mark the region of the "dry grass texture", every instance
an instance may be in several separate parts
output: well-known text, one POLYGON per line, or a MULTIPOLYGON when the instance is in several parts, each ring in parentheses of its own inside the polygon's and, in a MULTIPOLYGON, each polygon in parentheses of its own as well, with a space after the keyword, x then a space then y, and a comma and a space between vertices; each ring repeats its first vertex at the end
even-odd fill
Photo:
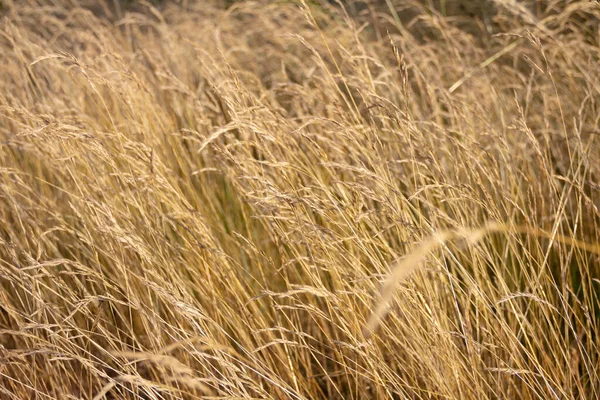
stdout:
POLYGON ((600 397, 600 258, 600 63, 599 4, 588 1, 537 2, 532 6, 513 0, 496 1, 489 22, 436 12, 417 2, 389 0, 345 14, 340 6, 310 2, 238 2, 227 9, 209 2, 152 5, 143 1, 128 10, 77 9, 70 0, 3 2, 0 44, 0 399, 188 399, 201 398, 345 399, 406 398, 441 399, 591 399, 600 397))

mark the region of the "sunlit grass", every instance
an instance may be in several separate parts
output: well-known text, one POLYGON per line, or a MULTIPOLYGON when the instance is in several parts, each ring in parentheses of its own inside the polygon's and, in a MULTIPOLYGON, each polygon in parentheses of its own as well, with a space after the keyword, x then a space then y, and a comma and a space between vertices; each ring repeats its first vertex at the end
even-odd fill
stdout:
POLYGON ((600 324, 600 145, 599 6, 592 1, 560 2, 553 7, 496 0, 481 18, 458 14, 456 2, 446 1, 439 13, 418 1, 383 1, 347 10, 324 2, 235 2, 228 9, 215 2, 141 2, 115 11, 110 2, 81 9, 66 1, 3 2, 0 46, 0 399, 109 399, 278 398, 592 399, 600 397, 600 360, 597 343, 600 324))

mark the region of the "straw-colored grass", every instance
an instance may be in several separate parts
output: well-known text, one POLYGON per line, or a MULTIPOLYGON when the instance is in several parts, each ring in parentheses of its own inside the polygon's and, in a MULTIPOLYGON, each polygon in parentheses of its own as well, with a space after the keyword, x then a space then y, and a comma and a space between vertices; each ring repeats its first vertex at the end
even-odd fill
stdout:
POLYGON ((542 1, 496 0, 473 12, 460 9, 460 1, 385 0, 350 7, 318 1, 236 2, 227 8, 215 1, 177 1, 124 3, 63 0, 2 1, 0 27, 0 399, 158 399, 233 398, 312 399, 592 399, 600 397, 600 5, 593 1, 542 1))

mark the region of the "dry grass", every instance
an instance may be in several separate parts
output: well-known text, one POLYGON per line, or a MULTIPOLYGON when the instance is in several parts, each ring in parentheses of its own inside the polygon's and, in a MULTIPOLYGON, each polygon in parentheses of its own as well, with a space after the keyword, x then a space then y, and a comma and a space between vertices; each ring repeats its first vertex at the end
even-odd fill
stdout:
POLYGON ((338 5, 310 2, 238 2, 228 9, 210 2, 138 3, 130 9, 76 8, 71 0, 3 1, 0 44, 0 399, 137 399, 250 398, 329 399, 419 398, 440 399, 590 399, 600 397, 599 331, 600 327, 600 82, 600 5, 586 0, 542 2, 494 1, 490 19, 433 11, 419 2, 388 0, 344 12, 338 5))

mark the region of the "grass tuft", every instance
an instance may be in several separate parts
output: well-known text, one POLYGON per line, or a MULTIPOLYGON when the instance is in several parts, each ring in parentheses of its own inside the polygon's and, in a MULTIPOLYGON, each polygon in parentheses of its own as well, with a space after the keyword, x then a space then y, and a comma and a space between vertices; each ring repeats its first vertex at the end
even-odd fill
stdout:
POLYGON ((600 5, 589 1, 490 1, 486 2, 394 0, 361 2, 291 1, 137 1, 1 1, 0 21, 0 399, 144 399, 249 398, 332 399, 414 398, 441 399, 600 399, 600 113, 600 5))

